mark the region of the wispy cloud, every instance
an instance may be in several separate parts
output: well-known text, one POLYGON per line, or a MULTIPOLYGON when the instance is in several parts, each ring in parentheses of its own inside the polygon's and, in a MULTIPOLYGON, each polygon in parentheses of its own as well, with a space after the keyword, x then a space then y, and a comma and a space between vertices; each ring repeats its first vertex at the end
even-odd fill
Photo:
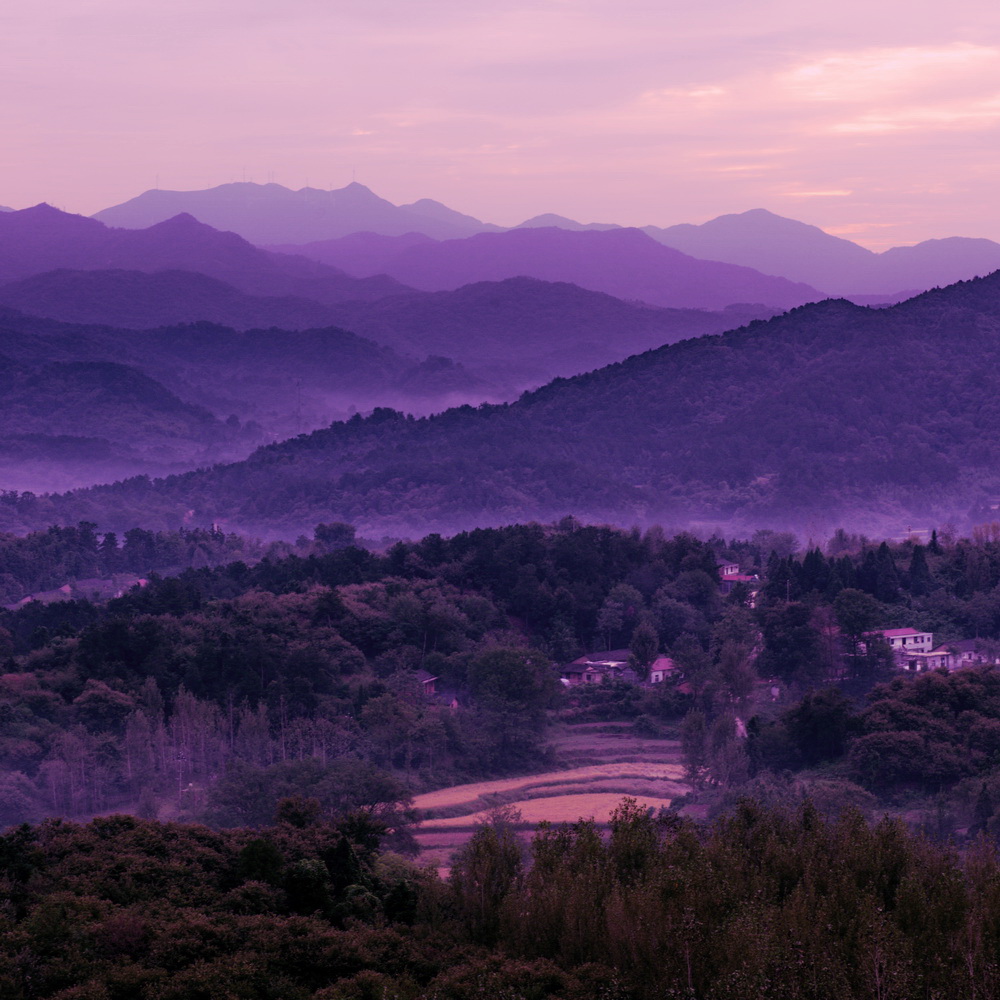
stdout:
POLYGON ((821 102, 858 103, 889 102, 920 94, 958 87, 980 87, 986 82, 1000 80, 1000 48, 966 43, 957 43, 942 47, 872 48, 854 52, 836 53, 800 64, 779 75, 779 81, 793 97, 821 102))

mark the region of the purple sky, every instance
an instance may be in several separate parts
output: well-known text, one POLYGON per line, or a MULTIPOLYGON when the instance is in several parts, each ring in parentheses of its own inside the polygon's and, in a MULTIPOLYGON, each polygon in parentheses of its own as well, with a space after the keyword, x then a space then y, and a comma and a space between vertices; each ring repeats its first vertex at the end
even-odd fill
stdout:
POLYGON ((86 215, 155 186, 192 190, 243 178, 292 186, 343 187, 353 176, 396 204, 428 196, 487 220, 507 225, 548 210, 586 221, 668 225, 761 206, 878 248, 947 234, 1000 238, 1000 6, 986 0, 840 0, 806 4, 798 0, 533 0, 282 0, 20 0, 0 8, 0 203, 20 208, 43 200, 86 215))

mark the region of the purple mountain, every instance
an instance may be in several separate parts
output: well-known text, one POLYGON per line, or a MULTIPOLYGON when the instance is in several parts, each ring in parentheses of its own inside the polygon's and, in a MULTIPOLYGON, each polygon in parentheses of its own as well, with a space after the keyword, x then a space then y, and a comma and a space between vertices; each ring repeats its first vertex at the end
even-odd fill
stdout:
MULTIPOLYGON (((813 288, 739 266, 697 259, 662 245, 637 229, 574 232, 557 228, 529 228, 477 235, 464 239, 412 246, 383 261, 378 269, 417 289, 432 291, 451 290, 470 283, 524 276, 555 282, 566 282, 623 299, 674 308, 720 309, 734 303, 757 303, 783 310, 825 297, 813 288)), ((324 244, 324 259, 331 259, 332 247, 324 244)), ((355 247, 364 242, 358 238, 351 243, 355 247)), ((315 252, 300 246, 302 253, 315 252)), ((384 247, 384 240, 372 244, 384 247)))
POLYGON ((251 294, 270 296, 296 296, 327 302, 376 298, 406 290, 386 277, 359 280, 308 258, 274 254, 257 248, 233 232, 220 232, 184 214, 142 230, 112 230, 98 221, 65 213, 44 204, 20 211, 0 214, 0 282, 8 282, 59 269, 94 270, 122 269, 143 271, 180 270, 201 272, 251 294))
POLYGON ((658 308, 630 302, 568 284, 520 277, 470 284, 453 291, 414 293, 390 297, 373 303, 346 303, 330 307, 340 325, 403 353, 418 356, 425 354, 446 355, 489 375, 495 382, 521 389, 619 361, 628 356, 683 339, 732 329, 752 320, 770 318, 767 310, 731 310, 720 312, 658 308))
MULTIPOLYGON (((742 213, 725 215, 700 225, 682 224, 663 229, 652 226, 644 227, 645 232, 660 243, 696 257, 752 267, 767 274, 783 276, 796 281, 802 281, 828 292, 859 291, 858 283, 873 265, 876 255, 853 242, 833 236, 816 227, 778 216, 761 208, 742 213)), ((887 292, 893 289, 874 289, 887 292)))
POLYGON ((659 242, 697 257, 752 267, 763 272, 805 282, 828 293, 855 298, 897 297, 989 273, 1000 268, 1000 244, 984 239, 952 238, 926 241, 915 246, 894 248, 877 254, 850 241, 830 235, 819 228, 782 217, 760 208, 743 213, 724 215, 700 225, 677 225, 665 229, 649 226, 643 230, 659 242))
POLYGON ((412 232, 398 236, 391 236, 370 232, 357 232, 340 238, 313 242, 302 245, 292 244, 267 245, 263 248, 276 253, 302 255, 339 269, 355 277, 363 277, 384 273, 389 262, 400 253, 413 247, 420 247, 439 242, 421 233, 412 232))
POLYGON ((568 218, 552 213, 547 213, 530 218, 519 224, 516 228, 547 228, 554 227, 574 231, 582 231, 593 230, 602 231, 623 228, 615 224, 607 223, 594 223, 584 224, 568 218))
POLYGON ((110 226, 133 229, 148 227, 184 212, 215 228, 235 232, 256 244, 301 243, 333 238, 361 231, 371 231, 394 236, 417 231, 436 238, 454 238, 497 229, 427 198, 401 207, 379 197, 362 184, 354 183, 340 189, 327 191, 310 188, 294 191, 277 184, 232 183, 200 191, 176 191, 150 190, 130 200, 97 213, 94 218, 110 226))
POLYGON ((147 329, 206 320, 240 330, 276 328, 297 330, 334 325, 330 306, 302 298, 252 296, 205 274, 176 270, 148 272, 125 270, 61 270, 41 273, 0 287, 0 304, 28 313, 70 323, 108 325, 128 329, 147 329))

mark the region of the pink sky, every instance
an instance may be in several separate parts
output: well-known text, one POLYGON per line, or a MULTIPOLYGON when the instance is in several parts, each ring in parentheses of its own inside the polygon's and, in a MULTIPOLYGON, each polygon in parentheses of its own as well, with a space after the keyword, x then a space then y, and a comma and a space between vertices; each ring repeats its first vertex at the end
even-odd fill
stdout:
POLYGON ((196 189, 245 178, 290 186, 341 187, 353 176, 396 204, 428 196, 489 221, 508 225, 549 210, 585 221, 667 225, 761 206, 877 248, 948 234, 1000 239, 1000 8, 983 0, 841 0, 810 5, 794 0, 534 0, 282 0, 20 0, 0 10, 0 202, 19 209, 43 200, 86 215, 154 187, 196 189))

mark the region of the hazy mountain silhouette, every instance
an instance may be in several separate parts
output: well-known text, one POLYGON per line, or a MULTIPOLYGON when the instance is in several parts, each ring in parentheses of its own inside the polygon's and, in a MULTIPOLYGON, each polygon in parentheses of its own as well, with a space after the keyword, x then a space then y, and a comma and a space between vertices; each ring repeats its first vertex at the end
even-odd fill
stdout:
MULTIPOLYGON (((755 209, 744 213, 724 215, 700 225, 684 224, 663 228, 648 226, 642 230, 659 242, 699 258, 717 260, 754 268, 767 274, 778 275, 805 282, 829 292, 862 291, 854 287, 872 266, 876 254, 850 241, 828 234, 820 228, 782 217, 763 209, 755 209)), ((872 289, 872 291, 891 291, 895 289, 872 289)))
MULTIPOLYGON (((399 294, 380 301, 323 305, 306 299, 251 296, 213 278, 193 272, 81 271, 61 270, 38 275, 0 287, 0 305, 69 323, 141 330, 205 322, 239 330, 278 328, 289 332, 328 327, 346 328, 412 359, 439 356, 430 370, 398 356, 374 381, 366 373, 369 362, 385 354, 366 340, 362 348, 317 367, 312 352, 325 351, 327 340, 342 351, 349 338, 342 330, 325 330, 323 345, 294 343, 306 353, 301 375, 311 384, 319 374, 339 395, 356 388, 358 409, 390 404, 423 413, 434 399, 445 402, 511 399, 558 376, 574 375, 686 337, 721 331, 773 313, 749 307, 718 312, 661 309, 629 303, 572 285, 522 278, 467 286, 451 292, 399 294), (455 358, 466 367, 460 371, 441 368, 440 357, 455 358), (442 376, 436 385, 429 372, 442 376)), ((274 337, 276 356, 258 363, 286 372, 294 360, 286 356, 295 338, 274 337)), ((205 361, 221 368, 217 378, 229 382, 228 364, 243 364, 234 356, 205 361)), ((132 352, 128 356, 141 367, 154 362, 143 354, 132 352)), ((148 342, 130 335, 130 347, 148 342)), ((117 347, 98 356, 118 357, 117 347)))
POLYGON ((767 318, 767 311, 731 309, 725 312, 665 309, 625 302, 604 293, 588 291, 572 284, 547 282, 532 278, 509 278, 502 281, 473 283, 452 291, 393 296, 376 303, 350 303, 330 307, 341 325, 406 354, 433 353, 455 358, 500 382, 538 385, 557 376, 577 374, 680 339, 727 330, 755 318, 767 318))
POLYGON ((824 301, 732 332, 670 345, 586 375, 558 380, 510 405, 459 408, 419 421, 385 410, 259 450, 246 461, 152 482, 139 481, 92 489, 70 497, 44 500, 33 515, 40 523, 89 519, 113 526, 172 524, 190 509, 196 521, 295 534, 320 521, 351 520, 368 532, 424 532, 572 514, 629 524, 646 522, 802 526, 819 534, 838 524, 882 530, 978 516, 1000 486, 1000 274, 931 292, 885 310, 862 309, 842 300, 824 301))
POLYGON ((891 248, 878 256, 877 279, 886 284, 894 281, 894 287, 926 289, 988 274, 1000 268, 1000 244, 990 240, 952 237, 925 241, 912 246, 891 248))
POLYGON ((413 247, 427 246, 439 242, 421 233, 407 233, 396 237, 370 232, 357 232, 343 237, 304 244, 282 244, 268 245, 263 248, 276 253, 294 255, 299 254, 339 269, 352 276, 361 278, 384 273, 389 262, 400 253, 413 247))
POLYGON ((576 231, 596 230, 601 231, 623 228, 615 224, 605 223, 595 223, 583 224, 571 219, 552 213, 546 213, 527 219, 514 228, 548 228, 552 227, 576 231))
POLYGON ((159 383, 133 367, 109 361, 95 362, 50 362, 36 367, 23 365, 4 356, 0 369, 0 434, 73 434, 87 436, 107 436, 112 428, 127 432, 131 444, 157 442, 174 439, 201 440, 222 426, 207 410, 184 402, 159 383))
POLYGON ((826 233, 820 228, 782 217, 760 208, 743 213, 725 215, 700 225, 678 225, 663 229, 649 225, 642 230, 658 241, 696 257, 729 262, 809 284, 831 294, 873 297, 915 293, 937 286, 988 274, 1000 267, 1000 244, 984 239, 952 238, 926 241, 915 246, 894 248, 877 254, 849 241, 826 233))
POLYGON ((110 229, 96 220, 65 213, 44 204, 24 210, 0 215, 0 282, 7 282, 58 269, 106 270, 123 269, 151 272, 163 270, 197 271, 228 283, 253 295, 306 297, 322 302, 376 298, 406 290, 386 276, 359 280, 313 260, 271 253, 257 248, 233 232, 220 232, 184 214, 142 230, 110 229))
MULTIPOLYGON (((184 399, 197 403, 223 418, 236 414, 241 422, 253 421, 257 426, 255 443, 321 426, 355 411, 382 405, 398 406, 424 414, 457 403, 499 397, 494 388, 463 367, 438 357, 430 367, 362 337, 335 327, 301 330, 253 329, 242 332, 206 322, 143 330, 118 329, 102 325, 76 325, 5 311, 0 314, 0 353, 22 364, 119 361, 136 367, 184 399)), ((246 453, 245 434, 234 445, 246 453)))
POLYGON ((103 324, 122 328, 142 329, 202 321, 222 324, 239 330, 274 327, 290 330, 332 325, 335 321, 330 307, 307 299, 251 296, 226 283, 200 273, 176 270, 149 272, 125 270, 102 270, 86 271, 62 269, 39 274, 0 287, 0 304, 33 314, 79 324, 103 324))
MULTIPOLYGON (((259 434, 239 442, 239 434, 203 408, 185 401, 139 369, 110 360, 54 361, 47 356, 58 352, 43 352, 29 363, 0 355, 0 487, 9 490, 66 490, 99 480, 144 474, 156 475, 246 455, 261 439, 259 434)), ((8 336, 3 347, 23 348, 8 336)))
MULTIPOLYGON (((526 276, 548 281, 572 283, 589 290, 603 292, 622 299, 675 308, 719 309, 734 303, 759 303, 781 310, 824 297, 813 288, 729 264, 698 260, 662 245, 637 229, 575 232, 552 227, 480 234, 464 239, 414 245, 379 263, 378 267, 405 284, 426 291, 451 290, 470 283, 526 276)), ((329 260, 333 249, 327 242, 320 251, 329 260)), ((385 241, 375 239, 370 245, 385 248, 385 241)), ((351 237, 352 246, 364 242, 358 237, 351 237)), ((307 247, 299 247, 302 254, 314 252, 307 247)))
POLYGON ((94 217, 110 226, 134 229, 145 228, 184 212, 215 228, 235 232, 256 244, 301 243, 332 238, 360 231, 371 231, 393 236, 418 231, 437 238, 455 238, 495 228, 426 198, 407 206, 396 206, 357 182, 335 190, 308 188, 294 191, 278 184, 231 183, 200 191, 149 190, 135 198, 97 213, 94 217))

